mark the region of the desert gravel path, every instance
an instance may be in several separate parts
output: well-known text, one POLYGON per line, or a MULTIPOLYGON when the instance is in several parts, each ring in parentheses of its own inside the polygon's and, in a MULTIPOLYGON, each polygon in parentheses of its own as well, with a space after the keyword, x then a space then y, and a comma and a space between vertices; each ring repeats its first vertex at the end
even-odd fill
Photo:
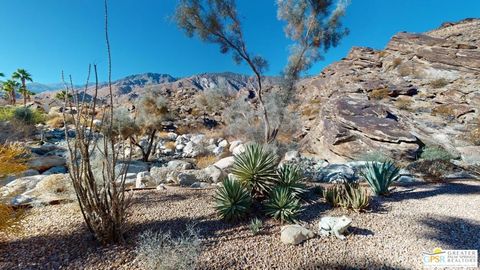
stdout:
POLYGON ((103 247, 96 245, 86 231, 78 207, 74 204, 51 206, 31 209, 25 221, 22 235, 3 235, 0 241, 0 269, 136 269, 134 246, 137 235, 145 229, 180 231, 188 224, 196 224, 204 240, 203 250, 199 258, 198 268, 203 269, 350 269, 354 268, 369 269, 422 269, 421 258, 422 252, 438 247, 445 249, 480 249, 480 181, 460 181, 447 184, 429 184, 398 187, 389 198, 376 198, 371 212, 362 214, 350 213, 340 209, 332 209, 319 199, 306 206, 301 220, 315 225, 321 216, 348 214, 353 220, 353 227, 346 241, 317 237, 297 246, 285 246, 279 240, 280 226, 273 221, 265 221, 265 229, 262 235, 252 236, 248 228, 248 223, 235 225, 227 224, 215 217, 212 201, 213 190, 198 190, 171 188, 164 191, 141 191, 135 193, 135 200, 130 219, 131 223, 127 238, 128 244, 123 247, 103 247))

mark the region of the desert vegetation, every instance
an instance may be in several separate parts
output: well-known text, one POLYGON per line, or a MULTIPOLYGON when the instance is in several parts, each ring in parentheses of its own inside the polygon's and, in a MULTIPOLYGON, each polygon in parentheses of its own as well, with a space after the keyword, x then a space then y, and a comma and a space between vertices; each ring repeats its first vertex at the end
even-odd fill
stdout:
POLYGON ((185 78, 175 78, 166 74, 144 74, 113 81, 109 18, 109 1, 104 0, 104 31, 107 59, 105 69, 89 64, 83 87, 75 84, 72 76, 61 73, 64 89, 36 95, 30 90, 33 75, 24 69, 18 69, 1 83, 4 100, 0 108, 0 268, 5 269, 415 269, 423 267, 418 257, 436 247, 447 249, 476 249, 480 222, 476 207, 479 202, 478 146, 479 140, 477 98, 469 68, 458 69, 459 64, 445 54, 442 64, 456 71, 442 70, 429 57, 437 57, 430 47, 428 57, 419 57, 409 50, 410 46, 441 46, 442 50, 460 50, 468 41, 447 48, 439 32, 420 35, 398 33, 383 51, 366 48, 352 48, 347 57, 323 70, 319 75, 306 76, 307 72, 349 33, 342 24, 349 4, 345 1, 274 1, 278 19, 284 25, 283 34, 291 43, 279 76, 268 76, 268 60, 254 51, 241 9, 234 0, 178 0, 172 18, 178 29, 189 37, 218 46, 221 54, 230 54, 234 62, 247 68, 249 75, 227 73, 203 74, 185 78), (447 92, 460 80, 466 89, 447 92), (467 73, 461 79, 449 79, 467 73))

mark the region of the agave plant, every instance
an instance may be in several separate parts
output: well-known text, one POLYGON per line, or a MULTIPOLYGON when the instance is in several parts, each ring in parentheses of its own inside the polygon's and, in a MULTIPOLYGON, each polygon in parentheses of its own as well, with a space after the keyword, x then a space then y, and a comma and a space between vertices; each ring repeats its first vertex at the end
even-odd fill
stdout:
POLYGON ((279 221, 283 224, 285 222, 292 223, 296 221, 296 216, 300 213, 301 209, 300 202, 287 188, 281 187, 277 187, 270 193, 270 197, 265 206, 265 211, 267 215, 279 221))
POLYGON ((329 187, 324 190, 323 191, 323 196, 326 202, 332 206, 337 207, 341 205, 345 205, 343 201, 341 201, 343 190, 339 184, 333 184, 335 185, 329 187))
MULTIPOLYGON (((345 200, 343 200, 348 202, 348 204, 346 208, 349 208, 355 211, 355 212, 359 212, 363 211, 369 206, 370 202, 370 197, 367 190, 359 185, 358 183, 345 183, 344 185, 345 193, 344 191, 345 196, 345 200)), ((345 203, 341 204, 345 205, 345 203)))
POLYGON ((391 162, 385 162, 381 163, 377 162, 367 162, 365 169, 360 172, 361 176, 367 181, 375 195, 387 195, 389 192, 389 188, 391 184, 399 178, 399 169, 391 162))
POLYGON ((269 193, 273 186, 276 175, 275 171, 277 158, 275 154, 268 150, 264 146, 257 144, 252 144, 247 146, 246 147, 245 152, 235 156, 234 164, 232 169, 232 173, 242 184, 245 187, 250 191, 253 197, 263 197, 269 193))
POLYGON ((249 213, 252 200, 251 196, 248 190, 243 187, 240 182, 231 178, 227 178, 223 181, 223 185, 218 188, 214 197, 216 201, 216 205, 215 207, 220 217, 227 220, 231 221, 240 219, 244 217, 249 213))
POLYGON ((256 218, 254 218, 253 220, 252 218, 250 225, 249 224, 250 231, 251 231, 253 235, 255 235, 259 234, 262 229, 263 225, 263 223, 260 219, 256 218))
POLYGON ((304 178, 303 177, 301 170, 298 166, 289 164, 284 165, 277 169, 277 173, 278 177, 276 182, 276 186, 285 188, 290 191, 290 192, 294 197, 299 198, 306 192, 305 186, 302 182, 304 178))

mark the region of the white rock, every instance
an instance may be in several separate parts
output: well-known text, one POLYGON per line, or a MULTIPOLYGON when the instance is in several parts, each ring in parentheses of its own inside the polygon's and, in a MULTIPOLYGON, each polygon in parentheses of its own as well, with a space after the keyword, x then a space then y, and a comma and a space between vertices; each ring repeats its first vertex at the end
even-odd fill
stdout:
POLYGON ((294 150, 286 152, 284 157, 284 161, 296 161, 300 159, 300 155, 298 151, 294 150))
POLYGON ((185 147, 185 145, 183 144, 177 144, 176 147, 177 152, 178 151, 182 151, 185 147))
POLYGON ((193 167, 193 165, 189 162, 181 160, 172 160, 167 163, 167 168, 169 168, 179 170, 185 170, 192 169, 193 167))
POLYGON ((212 164, 220 169, 225 170, 231 169, 230 168, 233 166, 234 162, 234 157, 232 156, 218 160, 216 163, 212 164))
POLYGON ((242 144, 242 141, 238 140, 234 141, 233 140, 230 144, 229 151, 233 153, 233 151, 238 145, 242 144))
POLYGON ((287 225, 282 227, 281 230, 281 239, 282 243, 296 245, 301 243, 308 239, 312 238, 316 235, 313 232, 299 225, 295 224, 296 225, 287 225))
POLYGON ((239 145, 233 149, 232 154, 234 155, 238 155, 244 152, 245 152, 246 149, 245 148, 244 144, 241 144, 239 145))
POLYGON ((167 138, 172 141, 175 141, 176 140, 178 136, 177 134, 173 132, 169 132, 167 135, 167 138))
POLYGON ((223 153, 224 151, 224 147, 220 146, 218 146, 214 148, 212 152, 213 152, 213 154, 217 155, 217 156, 223 153))
POLYGON ((157 190, 166 190, 166 188, 164 184, 161 184, 157 186, 156 189, 157 190))
POLYGON ((218 144, 219 147, 221 147, 225 148, 229 146, 228 141, 224 139, 225 140, 220 141, 218 144))
POLYGON ((30 160, 27 165, 31 169, 37 170, 41 172, 45 171, 53 167, 66 165, 66 159, 62 157, 56 156, 43 156, 30 160))
POLYGON ((222 181, 226 176, 226 174, 219 168, 214 165, 211 165, 204 169, 204 170, 206 174, 210 177, 210 182, 216 183, 222 181))
POLYGON ((194 188, 208 188, 209 186, 209 184, 202 182, 196 182, 194 183, 189 187, 194 188))
POLYGON ((193 135, 190 139, 190 141, 194 143, 194 144, 198 144, 202 143, 203 139, 204 141, 205 135, 203 134, 196 134, 198 135, 193 135))
POLYGON ((136 182, 135 187, 138 188, 143 188, 155 184, 154 181, 149 172, 145 171, 146 172, 141 172, 137 174, 136 178, 136 182))

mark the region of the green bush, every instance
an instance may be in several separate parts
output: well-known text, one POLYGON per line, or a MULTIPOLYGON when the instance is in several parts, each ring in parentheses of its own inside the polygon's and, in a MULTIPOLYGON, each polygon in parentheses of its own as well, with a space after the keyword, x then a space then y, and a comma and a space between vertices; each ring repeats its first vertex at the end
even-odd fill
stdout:
POLYGON ((25 124, 37 124, 45 121, 45 116, 41 112, 25 107, 20 107, 6 106, 4 107, 0 107, 0 121, 13 121, 11 120, 19 121, 25 124))
POLYGON ((341 205, 341 199, 343 190, 339 184, 335 184, 332 186, 328 187, 324 190, 323 191, 323 197, 327 203, 331 205, 333 207, 337 207, 341 205))
POLYGON ((391 162, 382 162, 384 163, 376 162, 367 162, 365 169, 360 172, 361 176, 367 181, 375 195, 387 195, 389 192, 389 188, 391 184, 399 178, 399 169, 391 162))
POLYGON ((280 221, 282 224, 286 222, 291 223, 295 222, 297 216, 301 210, 300 202, 287 188, 281 187, 276 187, 270 194, 269 199, 265 205, 265 211, 267 215, 275 219, 280 221))
POLYGON ((232 178, 228 178, 223 181, 223 185, 218 188, 214 197, 216 201, 216 205, 215 207, 220 217, 226 220, 232 221, 241 219, 249 213, 252 200, 251 196, 248 190, 243 187, 240 182, 232 178))
POLYGON ((263 146, 258 144, 252 144, 246 146, 245 152, 235 156, 234 164, 232 169, 232 173, 241 183, 245 187, 251 192, 252 197, 264 197, 272 190, 276 176, 276 171, 277 159, 276 155, 263 146))
POLYGON ((420 159, 427 160, 446 160, 448 161, 455 158, 450 153, 443 148, 439 146, 427 146, 423 148, 423 149, 420 156, 420 159))
POLYGON ((257 235, 261 231, 263 226, 263 222, 259 219, 258 218, 254 218, 253 220, 252 218, 250 225, 249 224, 250 231, 251 231, 253 235, 257 235))
POLYGON ((286 188, 294 197, 299 198, 306 192, 305 186, 302 182, 304 178, 303 177, 301 170, 298 166, 290 164, 286 164, 277 169, 277 173, 278 177, 276 181, 276 186, 286 188))

